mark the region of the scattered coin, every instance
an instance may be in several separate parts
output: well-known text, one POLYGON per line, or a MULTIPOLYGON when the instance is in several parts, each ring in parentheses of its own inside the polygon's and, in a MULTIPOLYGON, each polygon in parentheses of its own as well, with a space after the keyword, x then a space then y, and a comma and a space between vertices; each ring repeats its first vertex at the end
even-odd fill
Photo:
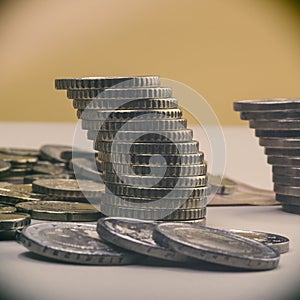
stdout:
POLYGON ((30 214, 33 219, 55 221, 82 222, 89 221, 96 221, 103 216, 93 205, 85 203, 72 202, 54 201, 34 201, 30 202, 26 202, 15 204, 18 211, 30 214))
POLYGON ((73 179, 74 177, 74 175, 73 174, 63 173, 61 174, 56 175, 42 174, 33 174, 24 176, 23 180, 24 184, 32 184, 33 181, 40 179, 55 179, 59 178, 64 179, 73 179))
POLYGON ((64 163, 67 161, 61 157, 62 153, 66 151, 71 151, 72 153, 72 148, 71 146, 63 145, 45 145, 40 148, 41 157, 46 160, 55 163, 64 163))
POLYGON ((134 263, 138 258, 136 255, 124 250, 117 249, 101 240, 98 235, 96 229, 96 225, 77 223, 64 223, 56 222, 50 223, 39 223, 26 227, 22 232, 19 238, 21 244, 31 251, 41 256, 51 258, 59 261, 90 265, 118 265, 134 263))
POLYGON ((11 163, 12 166, 25 165, 30 164, 34 164, 37 162, 38 158, 34 156, 26 156, 16 155, 10 154, 0 153, 0 160, 11 163))
POLYGON ((12 206, 9 206, 4 204, 0 204, 0 214, 7 213, 12 213, 16 211, 16 208, 12 206))
POLYGON ((64 164, 55 164, 47 162, 39 162, 32 168, 34 172, 41 174, 56 175, 57 175, 61 174, 65 172, 65 168, 64 164))
POLYGON ((11 164, 9 162, 2 160, 0 160, 0 176, 2 176, 6 174, 7 174, 7 173, 11 168, 11 164))
POLYGON ((40 153, 39 150, 35 149, 31 149, 17 148, 0 148, 0 153, 7 154, 7 155, 11 155, 28 156, 38 157, 40 153))
POLYGON ((31 218, 30 220, 30 215, 21 213, 7 213, 3 214, 4 213, 0 214, 0 232, 14 230, 19 230, 28 225, 29 223, 30 225, 31 218))
POLYGON ((271 248, 259 242, 235 235, 227 231, 189 224, 164 223, 166 224, 160 224, 154 229, 153 236, 154 240, 161 245, 172 249, 177 252, 200 260, 238 268, 257 270, 264 270, 273 269, 277 267, 279 260, 279 253, 271 248))
POLYGON ((243 230, 239 230, 231 229, 228 231, 234 234, 248 238, 264 244, 276 250, 281 254, 285 253, 289 251, 289 239, 286 237, 279 235, 276 234, 257 231, 243 230))

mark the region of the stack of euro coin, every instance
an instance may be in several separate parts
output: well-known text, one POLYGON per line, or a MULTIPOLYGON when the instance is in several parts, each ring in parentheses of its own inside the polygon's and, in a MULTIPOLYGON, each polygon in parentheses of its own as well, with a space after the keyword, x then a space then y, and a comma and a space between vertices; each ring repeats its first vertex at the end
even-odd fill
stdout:
POLYGON ((95 163, 106 187, 106 192, 101 198, 101 212, 106 216, 125 217, 152 220, 189 221, 201 222, 205 220, 208 191, 206 174, 207 170, 203 152, 199 151, 199 143, 193 139, 193 131, 187 128, 187 120, 182 117, 182 111, 178 106, 178 100, 172 97, 172 88, 160 87, 160 78, 156 76, 142 76, 140 77, 114 77, 108 78, 98 77, 67 79, 57 79, 55 83, 56 89, 66 89, 68 98, 72 99, 83 129, 87 130, 87 138, 93 141, 94 148, 97 152, 95 163))

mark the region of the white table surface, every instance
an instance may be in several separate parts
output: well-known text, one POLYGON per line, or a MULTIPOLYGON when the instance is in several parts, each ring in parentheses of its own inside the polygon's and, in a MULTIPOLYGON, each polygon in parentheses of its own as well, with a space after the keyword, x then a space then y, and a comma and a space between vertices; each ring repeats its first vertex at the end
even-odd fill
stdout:
MULTIPOLYGON (((247 299, 288 299, 292 291, 299 290, 300 278, 300 237, 299 216, 283 212, 279 207, 208 207, 207 225, 212 227, 259 230, 281 234, 290 238, 291 242, 289 253, 283 254, 278 268, 272 271, 254 272, 241 272, 210 270, 194 270, 176 267, 142 266, 101 267, 97 266, 83 266, 50 262, 34 259, 23 246, 13 241, 0 241, 0 287, 2 291, 1 300, 4 291, 14 299, 29 299, 33 300, 56 299, 106 299, 144 299, 208 299, 236 300, 247 299)), ((262 188, 272 188, 271 175, 271 168, 267 163, 262 148, 258 146, 258 141, 253 132, 246 127, 223 127, 227 148, 227 160, 226 175, 262 188)), ((38 147, 47 143, 72 144, 74 128, 74 124, 62 123, 0 123, 0 129, 1 135, 0 146, 38 147)))

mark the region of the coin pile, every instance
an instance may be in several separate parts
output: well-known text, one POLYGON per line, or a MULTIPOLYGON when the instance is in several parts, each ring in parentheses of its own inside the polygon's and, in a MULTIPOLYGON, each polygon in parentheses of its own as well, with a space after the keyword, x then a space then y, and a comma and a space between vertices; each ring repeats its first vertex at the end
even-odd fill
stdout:
POLYGON ((292 98, 293 99, 285 98, 281 99, 249 100, 243 101, 238 101, 234 103, 234 110, 241 112, 241 120, 249 120, 250 128, 255 129, 255 134, 259 139, 259 144, 265 148, 265 153, 268 157, 268 163, 272 165, 274 188, 277 201, 281 202, 283 210, 291 213, 300 214, 300 99, 292 98))
MULTIPOLYGON (((156 76, 146 76, 142 77, 120 77, 104 78, 98 77, 70 79, 56 79, 55 84, 56 89, 67 89, 67 97, 73 100, 73 105, 77 112, 77 117, 81 119, 82 129, 87 130, 87 138, 93 141, 94 148, 97 152, 95 163, 97 170, 89 173, 94 179, 99 171, 106 187, 106 193, 101 199, 101 212, 107 216, 126 217, 151 220, 186 221, 197 221, 201 222, 205 219, 208 191, 206 173, 207 169, 203 153, 199 151, 199 143, 193 140, 193 131, 187 128, 187 120, 182 118, 182 112, 178 105, 178 100, 172 97, 172 88, 160 87, 160 78, 156 76)), ((74 160, 72 164, 81 170, 80 175, 86 170, 85 166, 91 163, 86 160, 74 160)))

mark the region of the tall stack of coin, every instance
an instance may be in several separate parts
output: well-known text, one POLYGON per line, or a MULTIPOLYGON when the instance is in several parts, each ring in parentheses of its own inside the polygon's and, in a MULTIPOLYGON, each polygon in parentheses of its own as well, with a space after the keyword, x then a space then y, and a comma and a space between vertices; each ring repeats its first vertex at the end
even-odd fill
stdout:
POLYGON ((101 212, 108 216, 128 217, 141 219, 183 221, 203 221, 205 217, 208 191, 207 185, 206 166, 203 153, 199 151, 199 143, 193 140, 193 131, 187 128, 187 120, 182 118, 182 111, 178 107, 178 100, 172 97, 172 88, 160 87, 160 78, 156 76, 146 76, 144 77, 89 78, 67 79, 57 79, 55 83, 56 89, 66 89, 68 98, 73 99, 73 106, 77 111, 77 115, 82 121, 82 128, 87 130, 87 138, 94 141, 94 148, 98 153, 96 160, 96 164, 106 186, 106 192, 101 201, 101 212))
POLYGON ((300 214, 300 98, 294 98, 290 99, 284 98, 279 99, 252 100, 242 101, 238 101, 234 103, 234 110, 241 112, 241 120, 249 120, 250 128, 255 129, 255 134, 259 139, 259 144, 265 147, 265 153, 268 157, 268 163, 272 165, 274 188, 277 200, 282 203, 283 210, 293 213, 300 214))

